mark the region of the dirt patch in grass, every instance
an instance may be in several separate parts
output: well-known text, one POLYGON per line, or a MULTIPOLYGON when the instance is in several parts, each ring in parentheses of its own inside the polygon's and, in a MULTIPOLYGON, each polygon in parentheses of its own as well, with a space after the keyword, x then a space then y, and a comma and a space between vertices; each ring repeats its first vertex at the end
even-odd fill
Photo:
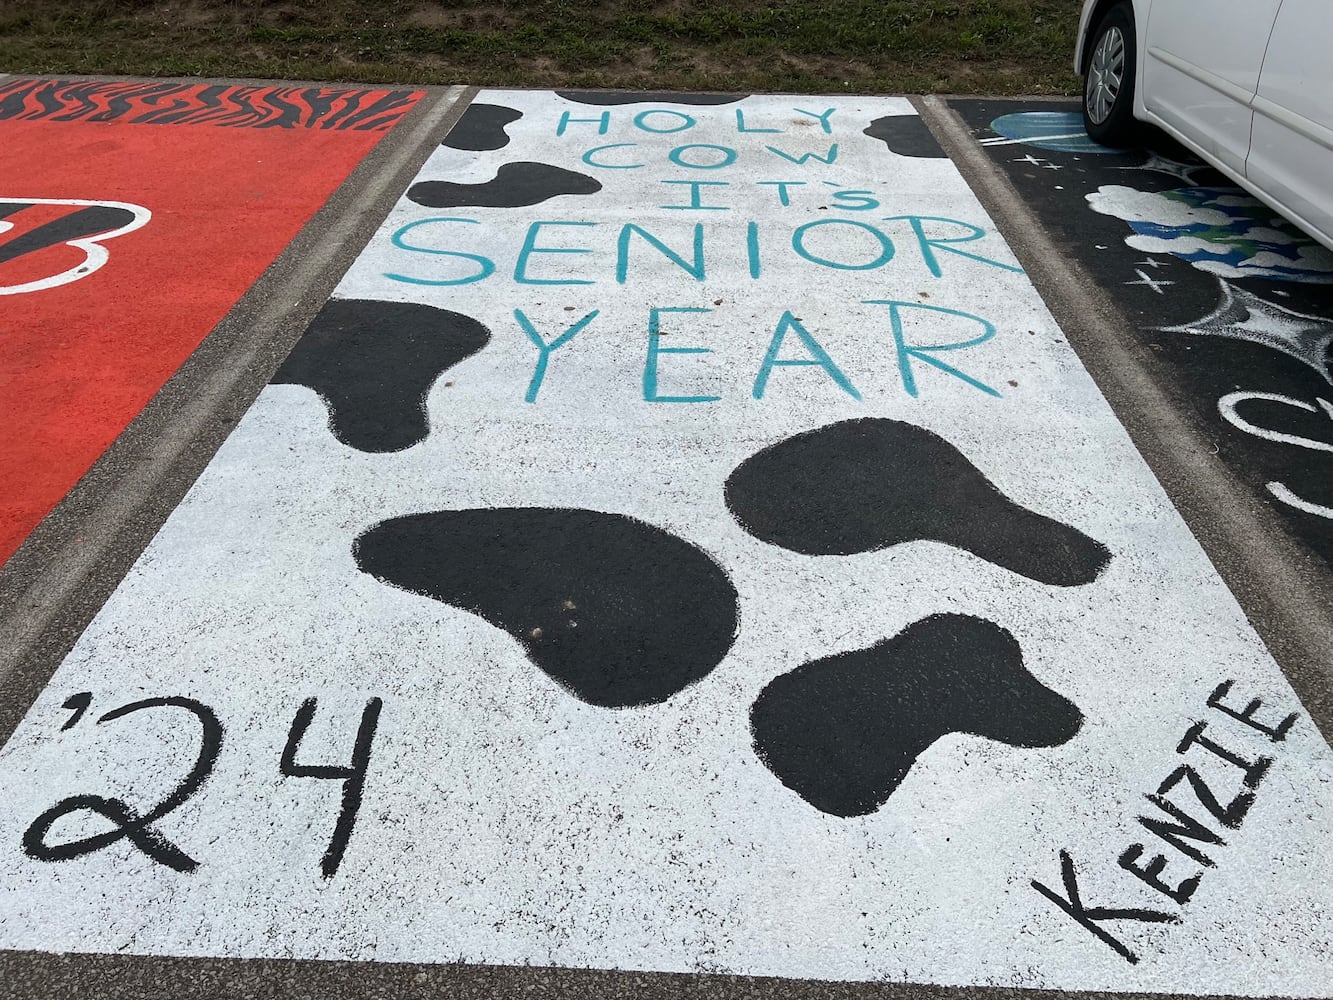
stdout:
POLYGON ((794 0, 782 3, 735 0, 725 5, 693 0, 551 0, 425 3, 408 0, 325 0, 317 4, 264 0, 190 0, 168 3, 116 0, 26 0, 19 11, 0 7, 0 64, 7 72, 211 76, 526 86, 580 86, 747 91, 1070 93, 1077 87, 1069 66, 1079 5, 1072 0, 794 0))

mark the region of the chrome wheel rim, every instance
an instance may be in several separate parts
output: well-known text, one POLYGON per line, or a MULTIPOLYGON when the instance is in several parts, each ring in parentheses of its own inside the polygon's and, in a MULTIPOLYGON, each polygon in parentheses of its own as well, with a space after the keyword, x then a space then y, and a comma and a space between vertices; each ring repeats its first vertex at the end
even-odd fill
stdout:
POLYGON ((1125 71, 1125 37, 1118 27, 1111 26, 1101 35, 1090 62, 1085 102, 1089 118, 1095 124, 1101 125, 1110 115, 1120 95, 1125 71))

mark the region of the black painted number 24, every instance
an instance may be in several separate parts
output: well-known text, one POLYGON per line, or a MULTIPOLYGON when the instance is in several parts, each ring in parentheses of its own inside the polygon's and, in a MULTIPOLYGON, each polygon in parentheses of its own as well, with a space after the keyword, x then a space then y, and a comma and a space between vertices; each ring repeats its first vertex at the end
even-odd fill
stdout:
MULTIPOLYGON (((26 854, 37 860, 52 862, 74 859, 126 839, 156 863, 183 873, 192 872, 200 865, 153 825, 189 800, 200 788, 212 772, 222 748, 224 729, 213 709, 194 699, 173 696, 144 699, 111 709, 95 720, 98 726, 147 711, 177 709, 193 716, 200 727, 200 746, 190 771, 167 797, 150 810, 141 813, 122 799, 89 794, 68 796, 41 813, 27 829, 21 841, 26 854), (111 823, 112 829, 53 845, 47 840, 53 827, 61 818, 79 812, 98 815, 111 823)), ((318 708, 318 698, 307 698, 295 714, 279 764, 280 774, 289 777, 339 780, 343 782, 341 805, 335 827, 320 866, 323 878, 331 878, 339 869, 356 822, 370 760, 371 749, 382 706, 382 699, 370 698, 361 714, 349 765, 305 764, 296 760, 300 747, 318 708)), ((65 701, 63 707, 73 712, 60 731, 69 730, 81 720, 92 702, 92 692, 79 692, 65 701)))

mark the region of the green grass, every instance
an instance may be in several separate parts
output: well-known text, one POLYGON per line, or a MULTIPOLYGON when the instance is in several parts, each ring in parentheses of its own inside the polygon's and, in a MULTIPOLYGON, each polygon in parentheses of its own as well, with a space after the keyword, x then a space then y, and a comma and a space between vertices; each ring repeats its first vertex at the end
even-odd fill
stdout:
POLYGON ((248 77, 407 83, 769 91, 994 93, 1071 94, 1078 85, 1069 69, 1079 6, 1077 0, 799 0, 784 3, 623 0, 511 0, 428 4, 403 0, 327 0, 317 3, 227 0, 154 3, 131 0, 19 0, 0 10, 0 69, 8 72, 248 77))

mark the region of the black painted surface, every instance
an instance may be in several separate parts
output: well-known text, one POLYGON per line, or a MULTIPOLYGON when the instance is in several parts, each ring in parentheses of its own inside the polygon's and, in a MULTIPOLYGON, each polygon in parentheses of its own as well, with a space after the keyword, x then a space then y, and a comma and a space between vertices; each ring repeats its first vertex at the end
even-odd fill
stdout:
POLYGON ((535 205, 562 195, 589 195, 601 190, 600 182, 589 176, 545 163, 517 162, 502 165, 492 180, 476 184, 467 184, 444 181, 424 181, 412 185, 408 192, 409 199, 422 206, 433 208, 474 207, 519 207, 535 205))
POLYGON ((922 158, 944 158, 946 155, 923 120, 918 115, 893 115, 877 118, 863 131, 865 135, 881 140, 890 151, 899 155, 922 158))
POLYGON ((442 373, 487 346, 490 332, 479 322, 462 314, 420 304, 332 299, 323 307, 272 379, 273 384, 299 384, 317 391, 329 410, 331 430, 339 441, 358 450, 377 453, 399 451, 424 440, 430 430, 425 397, 442 373))
POLYGON ((613 106, 641 103, 680 105, 713 106, 739 102, 749 96, 745 94, 693 94, 689 93, 637 91, 620 92, 570 91, 555 91, 559 97, 578 103, 596 106, 613 106))
POLYGON ((1050 747, 1069 741, 1081 727, 1082 714, 1072 702, 1042 684, 1024 668, 1020 647, 1010 632, 987 620, 958 614, 937 614, 916 622, 902 632, 871 647, 809 662, 771 681, 760 694, 750 710, 755 749, 767 767, 787 786, 818 810, 847 818, 872 813, 889 799, 918 758, 940 737, 952 732, 970 733, 1018 747, 1050 747))
MULTIPOLYGON (((129 224, 136 217, 130 210, 113 206, 71 206, 67 214, 6 240, 5 234, 0 233, 0 263, 8 262, 26 254, 33 253, 58 245, 112 231, 129 224)), ((0 218, 11 217, 26 208, 31 207, 31 203, 7 203, 0 205, 0 218)))
POLYGON ((578 699, 602 707, 628 707, 662 702, 710 673, 727 653, 737 632, 738 596, 722 569, 702 550, 664 530, 623 515, 578 509, 500 508, 429 512, 394 518, 372 527, 356 540, 354 552, 359 568, 384 582, 470 611, 509 633, 522 644, 530 660, 578 699))
POLYGON ((1111 558, 1106 547, 1071 527, 1010 502, 959 450, 938 435, 910 423, 881 418, 865 418, 839 422, 789 437, 751 456, 736 468, 726 482, 726 502, 734 517, 747 531, 766 542, 808 555, 850 555, 915 540, 934 540, 965 549, 1000 566, 1043 583, 1069 587, 1093 581, 1111 558))
MULTIPOLYGON (((1298 510, 1274 498, 1266 484, 1280 483, 1308 502, 1333 508, 1333 453, 1258 437, 1233 426, 1219 415, 1218 400, 1234 391, 1268 392, 1300 400, 1312 411, 1264 400, 1243 404, 1242 414, 1248 421, 1274 431, 1333 446, 1333 422, 1317 400, 1333 401, 1333 359, 1315 343, 1318 328, 1333 334, 1333 286, 1258 278, 1225 279, 1252 308, 1231 307, 1232 318, 1261 335, 1274 314, 1282 323, 1313 327, 1304 333, 1306 362, 1259 341, 1172 331, 1171 327, 1217 328, 1215 323, 1199 322, 1228 304, 1222 280, 1169 253, 1149 253, 1129 247, 1125 241, 1134 234, 1127 221, 1093 211, 1085 197, 1105 185, 1125 186, 1152 193, 1201 187, 1232 187, 1228 180, 1157 130, 1145 129, 1146 148, 1110 154, 1064 153, 1017 143, 989 146, 987 151, 1042 222, 1059 249, 1076 259, 1112 297, 1151 353, 1150 370, 1181 409, 1201 425, 1231 471, 1252 490, 1257 501, 1275 511, 1291 533, 1333 569, 1333 519, 1298 510), (1142 282, 1142 275, 1165 283, 1160 294, 1142 282), (1322 353, 1322 373, 1308 362, 1322 353), (1313 322, 1293 318, 1291 313, 1314 317, 1313 322)), ((1023 111, 1078 110, 1077 103, 1028 105, 1020 101, 955 100, 950 103, 980 140, 997 135, 988 125, 999 116, 1023 111)))
POLYGON ((471 151, 490 151, 502 148, 510 142, 505 126, 522 117, 522 113, 506 106, 481 103, 470 104, 459 120, 450 131, 442 144, 452 148, 471 151))

